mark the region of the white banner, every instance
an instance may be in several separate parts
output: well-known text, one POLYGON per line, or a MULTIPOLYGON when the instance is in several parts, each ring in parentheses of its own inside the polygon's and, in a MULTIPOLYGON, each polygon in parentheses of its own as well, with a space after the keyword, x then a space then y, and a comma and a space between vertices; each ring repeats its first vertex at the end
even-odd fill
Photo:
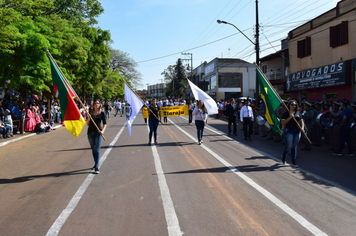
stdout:
POLYGON ((141 99, 128 87, 126 83, 125 84, 125 102, 126 100, 125 109, 126 116, 127 122, 128 130, 130 137, 131 135, 131 126, 134 120, 138 113, 141 109, 143 105, 143 103, 141 99))

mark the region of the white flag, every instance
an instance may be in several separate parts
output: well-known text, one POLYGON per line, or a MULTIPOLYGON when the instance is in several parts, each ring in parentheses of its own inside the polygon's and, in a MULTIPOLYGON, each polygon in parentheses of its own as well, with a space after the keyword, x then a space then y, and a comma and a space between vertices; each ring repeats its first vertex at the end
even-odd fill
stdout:
POLYGON ((188 79, 187 79, 189 83, 191 89, 195 99, 198 100, 203 100, 204 104, 207 109, 209 115, 218 113, 218 110, 216 102, 207 94, 198 87, 188 79))
POLYGON ((141 109, 143 105, 143 103, 141 99, 128 87, 126 83, 125 84, 125 102, 126 100, 125 109, 126 116, 127 122, 128 130, 130 137, 131 135, 131 126, 134 120, 138 113, 141 109))

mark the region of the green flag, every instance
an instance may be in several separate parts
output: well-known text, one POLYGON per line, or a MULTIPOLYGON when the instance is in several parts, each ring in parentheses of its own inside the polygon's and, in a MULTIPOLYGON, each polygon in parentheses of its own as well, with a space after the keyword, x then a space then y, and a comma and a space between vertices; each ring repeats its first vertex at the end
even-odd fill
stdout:
POLYGON ((278 94, 276 94, 274 90, 266 80, 265 76, 263 76, 262 72, 258 69, 256 69, 261 92, 261 96, 266 118, 268 123, 274 131, 282 135, 282 133, 280 129, 280 121, 278 117, 277 117, 275 113, 276 109, 280 106, 282 102, 278 94))

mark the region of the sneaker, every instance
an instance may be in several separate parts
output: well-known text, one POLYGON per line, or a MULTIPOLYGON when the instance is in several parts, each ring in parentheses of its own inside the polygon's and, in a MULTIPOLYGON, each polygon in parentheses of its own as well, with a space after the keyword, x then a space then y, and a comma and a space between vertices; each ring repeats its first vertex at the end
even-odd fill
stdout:
POLYGON ((342 153, 334 151, 333 154, 334 155, 338 156, 342 156, 342 153))
POLYGON ((95 168, 95 172, 93 173, 98 174, 100 173, 98 168, 95 168))
POLYGON ((154 143, 157 144, 158 144, 157 140, 155 140, 154 143))
POLYGON ((347 156, 353 156, 353 153, 346 153, 347 156))
POLYGON ((149 144, 147 145, 151 145, 151 141, 147 143, 149 144))
POLYGON ((295 164, 291 164, 292 167, 295 168, 299 168, 299 165, 295 164))
POLYGON ((281 157, 282 163, 285 165, 286 156, 282 154, 281 157))

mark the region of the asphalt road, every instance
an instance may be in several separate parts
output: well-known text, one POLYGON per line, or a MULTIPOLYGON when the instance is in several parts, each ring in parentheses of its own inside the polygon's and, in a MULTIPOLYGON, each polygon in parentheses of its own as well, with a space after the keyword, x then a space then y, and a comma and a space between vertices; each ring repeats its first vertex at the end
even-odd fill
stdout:
POLYGON ((223 235, 354 235, 356 231, 356 213, 355 158, 338 159, 322 149, 298 153, 299 170, 278 162, 283 146, 260 137, 254 136, 252 141, 245 141, 239 126, 238 136, 226 136, 226 121, 210 118, 204 132, 203 145, 197 145, 195 125, 188 125, 186 117, 169 118, 169 125, 158 125, 158 145, 148 146, 148 128, 140 114, 136 119, 132 128, 132 136, 128 135, 124 117, 112 117, 105 133, 106 141, 102 142, 100 174, 92 174, 93 159, 86 135, 86 126, 78 138, 73 137, 64 127, 43 135, 35 135, 0 147, 1 168, 0 181, 0 235, 27 235, 31 236, 46 235, 138 235, 187 235, 192 236, 223 235))

